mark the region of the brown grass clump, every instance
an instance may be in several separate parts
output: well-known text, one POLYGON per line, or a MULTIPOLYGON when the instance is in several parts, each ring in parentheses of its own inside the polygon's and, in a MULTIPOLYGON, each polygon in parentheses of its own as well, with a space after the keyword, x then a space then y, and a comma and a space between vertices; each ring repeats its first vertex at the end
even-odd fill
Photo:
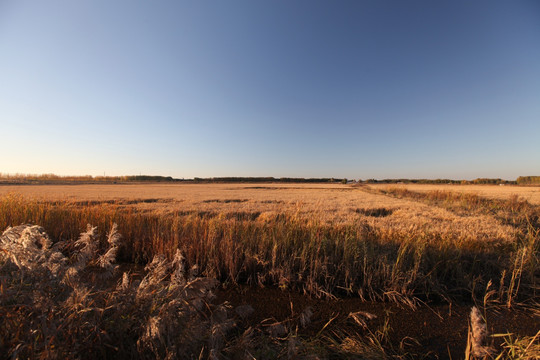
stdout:
POLYGON ((535 360, 540 358, 540 330, 533 336, 517 337, 512 334, 498 334, 493 336, 503 338, 504 342, 501 345, 502 349, 495 359, 535 360))
MULTIPOLYGON (((40 226, 24 225, 7 229, 1 236, 2 252, 0 258, 3 291, 0 300, 0 311, 4 320, 0 331, 4 353, 13 358, 45 357, 50 358, 91 358, 109 356, 119 352, 130 357, 183 358, 200 353, 202 334, 220 326, 220 336, 224 335, 231 321, 223 317, 217 320, 205 315, 219 309, 207 304, 217 283, 214 279, 190 277, 178 256, 172 263, 158 256, 146 267, 147 275, 139 282, 131 282, 128 274, 124 273, 118 287, 113 280, 96 285, 93 276, 100 268, 110 272, 115 261, 115 249, 120 246, 120 238, 114 225, 109 234, 109 249, 100 255, 98 249, 96 228, 90 226, 75 243, 75 247, 67 256, 49 246, 51 241, 40 226)), ((211 347, 218 350, 219 342, 215 336, 211 347)), ((107 274, 106 279, 113 275, 107 274)))

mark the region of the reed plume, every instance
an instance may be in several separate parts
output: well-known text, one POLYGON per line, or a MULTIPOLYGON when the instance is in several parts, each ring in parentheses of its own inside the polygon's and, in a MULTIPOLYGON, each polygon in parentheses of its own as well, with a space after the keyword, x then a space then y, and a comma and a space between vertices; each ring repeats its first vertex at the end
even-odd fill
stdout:
POLYGON ((471 350, 472 354, 477 357, 485 357, 491 355, 495 351, 491 347, 486 345, 488 333, 486 324, 479 310, 476 306, 473 306, 471 310, 470 316, 471 330, 470 338, 471 350))

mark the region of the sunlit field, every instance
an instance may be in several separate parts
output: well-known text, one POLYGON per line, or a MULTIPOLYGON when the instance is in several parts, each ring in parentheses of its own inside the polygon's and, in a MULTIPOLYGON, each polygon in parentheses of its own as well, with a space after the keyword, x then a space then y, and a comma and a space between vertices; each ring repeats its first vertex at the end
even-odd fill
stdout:
MULTIPOLYGON (((238 217, 263 222, 285 215, 307 221, 326 224, 355 225, 365 223, 382 231, 399 232, 409 231, 413 228, 443 236, 453 236, 457 239, 484 239, 488 241, 501 240, 512 241, 515 237, 515 228, 497 221, 494 217, 478 212, 464 217, 440 207, 435 207, 405 198, 387 196, 371 190, 388 189, 399 189, 399 186, 377 186, 353 187, 349 185, 317 184, 295 184, 291 185, 277 184, 220 184, 149 185, 10 186, 0 187, 0 194, 17 193, 39 202, 62 202, 68 206, 99 208, 167 216, 178 216, 195 215, 205 218, 221 217, 230 218, 238 217)), ((490 198, 509 200, 516 192, 510 191, 508 197, 501 196, 499 187, 479 187, 490 198)), ((455 187, 438 186, 445 191, 453 191, 455 187)), ((431 191, 424 185, 418 185, 420 191, 431 191)), ((467 195, 474 188, 466 187, 467 195)), ((516 188, 517 191, 530 188, 516 188)), ((415 186, 407 187, 416 190, 415 186)))
POLYGON ((421 184, 401 184, 397 185, 379 184, 370 184, 370 187, 377 189, 400 188, 405 188, 412 191, 426 192, 441 191, 450 191, 460 193, 474 194, 491 199, 506 200, 516 196, 534 205, 540 205, 540 186, 534 186, 500 185, 443 185, 421 184))
POLYGON ((207 358, 216 359, 245 358, 440 358, 481 358, 481 354, 506 358, 536 358, 540 352, 539 335, 539 188, 510 186, 294 184, 145 184, 0 186, 0 228, 7 229, 1 240, 1 291, 0 313, 3 317, 0 350, 13 357, 80 357, 207 358), (469 318, 472 305, 481 311, 482 316, 469 318), (487 320, 487 333, 480 339, 478 331, 487 320), (43 227, 17 227, 25 223, 43 227), (54 336, 51 327, 60 329, 54 336))

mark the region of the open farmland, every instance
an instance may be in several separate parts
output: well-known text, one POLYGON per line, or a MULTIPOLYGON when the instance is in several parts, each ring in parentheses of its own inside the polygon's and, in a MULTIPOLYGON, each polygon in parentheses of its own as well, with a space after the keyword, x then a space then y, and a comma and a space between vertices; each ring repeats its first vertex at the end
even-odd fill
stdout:
MULTIPOLYGON (((461 358, 475 346, 467 344, 468 314, 473 303, 480 307, 487 319, 489 333, 513 333, 512 337, 489 338, 484 345, 508 358, 513 348, 524 347, 523 358, 538 356, 539 296, 539 188, 529 187, 390 185, 359 186, 335 184, 153 184, 0 186, 0 228, 28 223, 42 225, 63 257, 64 273, 41 259, 63 277, 59 293, 64 307, 56 309, 58 316, 71 316, 67 328, 91 323, 87 357, 95 356, 99 348, 109 357, 167 357, 171 348, 186 347, 185 359, 199 354, 208 358, 292 358, 363 358, 416 358, 422 355, 434 358, 461 358), (104 257, 112 249, 120 265, 96 288, 95 268, 106 268, 104 257), (128 321, 104 310, 116 307, 123 299, 139 306, 122 309, 134 315, 128 321), (164 339, 166 329, 177 331, 188 323, 193 329, 181 339, 164 339), (184 314, 183 323, 170 320, 174 311, 184 314), (185 304, 171 309, 172 297, 184 299, 185 304), (80 256, 93 240, 93 252, 80 256), (111 327, 112 320, 122 323, 124 327, 111 327), (116 232, 121 235, 122 245, 113 237, 116 232), (127 342, 120 348, 114 340, 127 342), (182 284, 183 291, 171 290, 182 284), (210 287, 217 297, 208 296, 210 287), (98 229, 86 228, 87 222, 98 229)), ((3 292, 1 311, 5 321, 1 345, 9 353, 19 344, 24 344, 22 354, 75 355, 42 328, 40 341, 29 343, 21 334, 19 340, 8 335, 34 328, 22 319, 39 313, 33 306, 37 290, 26 299, 22 280, 12 281, 6 275, 16 264, 4 259, 2 289, 12 287, 20 302, 29 307, 13 311, 13 295, 3 292)), ((75 329, 64 334, 66 341, 78 342, 75 329)))

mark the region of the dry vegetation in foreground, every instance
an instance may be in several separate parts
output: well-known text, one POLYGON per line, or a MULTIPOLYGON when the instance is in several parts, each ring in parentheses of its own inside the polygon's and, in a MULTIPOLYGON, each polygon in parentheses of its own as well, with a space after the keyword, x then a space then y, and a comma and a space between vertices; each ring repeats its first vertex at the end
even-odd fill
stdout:
MULTIPOLYGON (((308 325, 313 314, 309 308, 292 311, 288 319, 255 325, 248 322, 250 307, 232 309, 228 303, 214 304, 212 292, 219 283, 277 286, 284 290, 299 291, 316 298, 352 296, 371 301, 396 303, 413 309, 424 303, 477 303, 486 308, 528 306, 533 324, 538 324, 539 237, 539 208, 516 198, 500 200, 449 192, 424 193, 392 188, 381 194, 372 189, 335 186, 302 186, 242 187, 229 185, 194 185, 181 191, 199 190, 190 199, 169 189, 150 198, 137 193, 117 199, 81 197, 75 199, 37 198, 11 194, 0 197, 0 229, 30 222, 44 227, 15 227, 2 234, 0 262, 2 328, 0 350, 14 358, 38 357, 53 358, 77 357, 210 358, 321 358, 348 357, 352 358, 417 357, 402 346, 390 343, 384 322, 376 331, 368 326, 369 315, 352 312, 348 321, 360 327, 356 331, 332 329, 326 326, 308 338, 298 336, 300 330, 308 325), (135 267, 122 275, 114 261, 147 265, 139 276, 135 267), (144 199, 176 199, 153 209, 160 202, 144 199)), ((494 348, 504 358, 535 358, 540 350, 537 338, 511 336, 491 338, 504 346, 494 348)), ((466 355, 480 357, 469 344, 466 355)))

